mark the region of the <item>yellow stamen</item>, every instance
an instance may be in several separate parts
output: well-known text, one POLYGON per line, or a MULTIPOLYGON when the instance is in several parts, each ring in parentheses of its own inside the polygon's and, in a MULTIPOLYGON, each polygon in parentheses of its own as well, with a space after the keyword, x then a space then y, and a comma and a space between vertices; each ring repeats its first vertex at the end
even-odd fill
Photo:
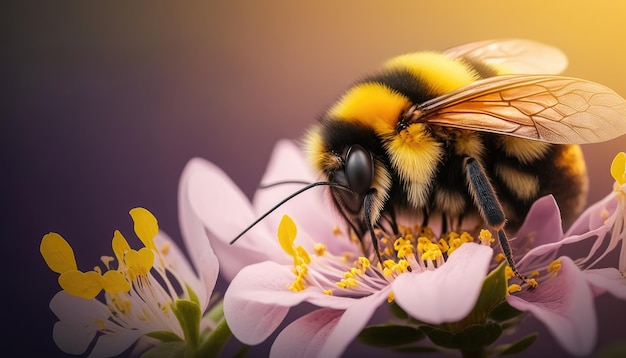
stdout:
POLYGON ((540 274, 540 272, 538 271, 534 271, 532 272, 527 276, 530 278, 538 277, 540 274))
POLYGON ((342 232, 339 226, 337 225, 335 225, 332 231, 332 233, 334 236, 338 236, 342 234, 342 232))
POLYGON ((323 256, 325 253, 327 248, 324 244, 318 243, 317 242, 314 246, 314 251, 317 256, 323 256))
POLYGON ((538 286, 538 282, 533 278, 532 278, 528 280, 527 283, 530 288, 536 288, 538 286))
POLYGON ((131 288, 131 285, 119 271, 107 271, 102 277, 102 285, 104 290, 109 293, 112 294, 120 292, 129 292, 131 288))
POLYGON ((130 246, 124 237, 119 230, 115 230, 114 235, 112 241, 112 248, 115 254, 118 261, 119 265, 123 265, 124 261, 124 257, 126 253, 131 250, 130 246))
POLYGON ((485 245, 489 245, 489 244, 494 242, 495 240, 489 230, 482 229, 479 234, 479 238, 482 244, 483 243, 485 245))
POLYGON ((395 296, 394 292, 390 292, 387 299, 388 303, 392 303, 394 301, 395 297, 395 296))
POLYGON ((626 153, 620 151, 614 158, 611 165, 610 171, 612 176, 615 180, 620 186, 626 184, 626 153))
POLYGON ((504 254, 500 253, 499 253, 495 256, 495 260, 498 264, 499 263, 505 260, 506 258, 504 254))
POLYGON ((116 259, 111 256, 101 256, 100 259, 102 261, 106 268, 110 270, 110 263, 116 259))
POLYGON ((507 281, 516 276, 512 269, 508 266, 506 266, 505 269, 505 277, 507 281))
POLYGON ((158 225, 157 220, 151 212, 143 208, 139 207, 130 210, 130 214, 134 222, 134 229, 137 236, 142 242, 146 248, 156 250, 153 240, 158 232, 158 225))
POLYGON ((70 245, 57 233, 52 232, 43 236, 40 246, 40 252, 49 268, 53 271, 60 274, 72 270, 77 270, 77 265, 73 251, 70 245))
POLYGON ((328 295, 332 296, 333 294, 333 293, 332 289, 327 289, 322 292, 326 295, 328 295))
POLYGON ((58 279, 59 285, 69 294, 87 299, 93 299, 99 294, 103 287, 103 280, 101 275, 94 271, 83 272, 76 270, 69 270, 61 274, 58 279))
POLYGON ((553 274, 553 276, 556 276, 558 272, 561 268, 561 262, 559 259, 555 259, 557 260, 552 261, 546 270, 547 272, 553 274))
POLYGON ((125 262, 131 274, 134 275, 144 276, 148 274, 153 265, 154 261, 154 255, 153 251, 145 247, 137 251, 132 249, 126 253, 125 262))
POLYGON ((521 290, 521 286, 518 284, 512 284, 508 286, 507 290, 509 294, 522 291, 521 290))

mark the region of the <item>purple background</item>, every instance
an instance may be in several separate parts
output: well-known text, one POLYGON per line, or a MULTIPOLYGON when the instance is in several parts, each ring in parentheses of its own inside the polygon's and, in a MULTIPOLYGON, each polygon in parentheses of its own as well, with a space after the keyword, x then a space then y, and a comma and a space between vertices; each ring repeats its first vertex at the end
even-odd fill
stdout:
MULTIPOLYGON (((62 356, 52 340, 52 327, 56 320, 47 305, 58 289, 57 275, 48 269, 38 251, 41 237, 52 230, 63 235, 74 248, 80 269, 87 270, 99 263, 99 256, 111 254, 110 241, 115 228, 132 237, 132 223, 127 211, 136 206, 146 207, 156 215, 162 228, 180 243, 177 215, 177 187, 180 173, 188 160, 197 155, 218 164, 249 196, 253 193, 275 142, 282 138, 297 138, 349 83, 390 57, 415 50, 438 49, 489 38, 524 37, 556 45, 567 53, 571 63, 565 74, 600 82, 626 95, 625 4, 611 5, 607 2, 551 3, 507 3, 508 9, 498 0, 467 4, 399 2, 381 8, 360 1, 258 4, 244 1, 192 3, 176 5, 100 2, 3 2, 0 21, 3 51, 0 73, 3 90, 0 122, 1 152, 3 272, 2 351, 17 355, 49 354, 62 356)), ((602 197, 612 188, 608 165, 616 152, 626 149, 625 138, 584 147, 591 176, 590 202, 602 197)), ((604 296, 598 302, 601 347, 624 337, 625 304, 604 296)), ((544 334, 528 354, 542 354, 546 349, 563 354, 532 317, 522 327, 521 334, 538 329, 544 334)), ((265 355, 267 345, 251 350, 252 355, 265 355)))

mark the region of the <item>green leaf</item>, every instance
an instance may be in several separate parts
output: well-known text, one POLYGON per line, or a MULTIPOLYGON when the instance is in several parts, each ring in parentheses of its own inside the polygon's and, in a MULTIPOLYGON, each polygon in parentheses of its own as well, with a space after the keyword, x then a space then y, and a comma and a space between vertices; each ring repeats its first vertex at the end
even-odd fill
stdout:
POLYGON ((167 342, 160 344, 153 348, 143 353, 139 358, 160 358, 164 357, 175 358, 184 358, 186 355, 186 347, 185 343, 181 341, 175 342, 167 342))
POLYGON ((218 302, 204 315, 214 322, 218 322, 224 317, 223 308, 223 300, 222 300, 218 302))
POLYGON ((183 339, 174 333, 169 331, 154 331, 147 334, 146 335, 153 338, 160 340, 163 342, 178 341, 183 341, 183 339))
POLYGON ((200 304, 199 299, 197 295, 189 285, 185 285, 187 289, 191 301, 195 303, 199 306, 200 304))
POLYGON ((175 302, 174 312, 180 324, 183 331, 185 340, 189 346, 193 349, 197 347, 199 343, 201 311, 199 305, 189 300, 180 299, 175 302))
POLYGON ((452 340, 453 344, 458 346, 461 350, 468 351, 473 351, 480 350, 496 341, 502 333, 502 329, 498 324, 492 323, 485 323, 487 324, 470 326, 455 334, 452 340))
POLYGON ((498 349, 500 355, 506 355, 515 354, 521 352, 529 347, 535 341, 538 336, 538 333, 533 333, 513 343, 501 346, 498 349))
POLYGON ((463 351, 478 351, 494 342, 502 334, 502 329, 498 324, 492 323, 485 323, 485 324, 469 326, 455 333, 452 333, 438 328, 430 327, 419 327, 430 339, 435 344, 443 347, 459 349, 463 351))
POLYGON ((416 342, 424 338, 424 334, 417 328, 409 326, 386 324, 365 327, 358 336, 359 341, 372 346, 381 347, 392 347, 416 342))
POLYGON ((484 322, 492 310, 505 300, 507 289, 507 281, 505 275, 506 262, 503 262, 486 277, 476 304, 468 318, 471 319, 470 323, 480 324, 484 322))
POLYGON ((445 330, 440 329, 428 326, 421 326, 419 329, 425 334, 426 334, 431 341, 435 344, 442 347, 449 348, 458 348, 457 346, 453 345, 452 340, 453 334, 445 330))
POLYGON ((489 314, 489 318, 490 318, 496 321, 501 322, 507 321, 518 317, 525 312, 520 311, 509 305, 507 301, 505 301, 496 306, 489 314))
POLYGON ((218 323, 214 330, 212 330, 205 340, 196 352, 196 356, 206 358, 212 358, 217 357, 219 353, 227 342, 232 337, 232 333, 225 319, 223 317, 218 323))

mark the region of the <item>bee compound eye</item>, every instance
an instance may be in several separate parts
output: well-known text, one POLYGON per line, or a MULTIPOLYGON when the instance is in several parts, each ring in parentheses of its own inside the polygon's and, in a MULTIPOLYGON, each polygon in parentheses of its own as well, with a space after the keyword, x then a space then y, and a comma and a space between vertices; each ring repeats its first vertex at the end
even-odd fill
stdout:
POLYGON ((354 145, 350 147, 346 156, 345 174, 348 185, 353 191, 359 194, 363 194, 369 190, 373 181, 374 169, 372 156, 369 152, 359 145, 354 145))

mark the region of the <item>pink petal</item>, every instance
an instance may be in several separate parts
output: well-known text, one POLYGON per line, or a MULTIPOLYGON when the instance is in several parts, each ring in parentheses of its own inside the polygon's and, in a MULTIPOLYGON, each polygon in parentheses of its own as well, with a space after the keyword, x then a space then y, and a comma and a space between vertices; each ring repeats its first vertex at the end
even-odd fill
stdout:
POLYGON ((290 307, 302 302, 304 297, 288 290, 287 285, 294 280, 294 275, 287 266, 283 266, 270 261, 244 267, 233 280, 226 291, 224 299, 224 314, 234 335, 243 343, 254 345, 262 342, 277 328, 286 315, 290 307))
POLYGON ((354 304, 348 308, 341 317, 332 331, 319 354, 320 357, 339 357, 347 347, 361 331, 365 326, 381 303, 385 301, 391 291, 390 286, 387 286, 386 288, 367 297, 356 300, 354 304))
POLYGON ((94 347, 89 356, 90 357, 112 357, 117 356, 122 353, 138 340, 142 336, 148 332, 140 330, 135 330, 125 329, 125 330, 112 334, 103 335, 99 337, 94 347))
POLYGON ((52 311, 61 321, 55 323, 53 330, 53 338, 58 347, 64 352, 72 354, 81 354, 85 352, 97 333, 96 319, 107 321, 109 317, 109 311, 104 304, 94 299, 88 300, 68 294, 64 291, 60 291, 52 299, 50 303, 50 307, 52 311))
POLYGON ((317 288, 309 288, 299 292, 290 291, 288 287, 295 279, 291 266, 282 265, 269 261, 244 267, 232 281, 225 294, 224 301, 224 314, 234 335, 243 342, 249 344, 258 344, 267 338, 278 326, 282 322, 290 307, 306 301, 318 306, 342 310, 352 306, 364 298, 356 298, 327 295, 317 288))
POLYGON ((537 200, 532 206, 523 224, 515 236, 517 240, 523 240, 530 236, 534 237, 533 247, 560 241, 563 236, 561 216, 557 203, 552 195, 548 195, 537 200))
POLYGON ((596 295, 596 296, 602 293, 607 292, 616 297, 623 300, 626 300, 626 279, 616 268, 605 268, 601 269, 592 269, 583 271, 588 281, 592 286, 596 295))
POLYGON ((202 312, 206 309, 216 281, 219 269, 218 261, 210 247, 208 239, 203 232, 198 237, 190 236, 188 241, 193 243, 187 243, 190 253, 195 252, 202 257, 199 261, 198 271, 203 280, 200 280, 196 274, 181 250, 163 231, 159 231, 154 240, 157 249, 160 249, 167 245, 169 249, 164 253, 165 259, 172 269, 195 293, 199 299, 202 312))
POLYGON ((66 353, 77 355, 79 355, 85 352, 95 337, 97 330, 95 327, 86 327, 69 323, 68 322, 58 321, 53 325, 53 339, 59 348, 61 350, 66 353))
POLYGON ((399 276, 392 284, 392 289, 395 295, 395 301, 411 316, 419 320, 433 324, 457 321, 468 315, 475 304, 481 289, 483 281, 487 273, 493 252, 492 248, 482 245, 469 243, 463 245, 450 256, 445 264, 435 270, 430 271, 406 273, 399 276))
MULTIPOLYGON (((295 221, 300 231, 308 234, 316 241, 326 244, 330 252, 340 255, 343 251, 355 249, 348 239, 341 240, 334 237, 331 232, 336 224, 343 224, 344 220, 339 216, 326 198, 329 194, 327 187, 317 187, 305 191, 287 202, 266 218, 268 227, 277 228, 283 215, 287 214, 295 221)), ((310 183, 318 180, 311 171, 309 164, 305 159, 302 150, 291 141, 281 140, 276 145, 262 180, 261 184, 265 185, 288 180, 298 180, 310 183)), ((299 184, 285 184, 257 190, 254 197, 253 204, 256 214, 260 216, 293 193, 305 185, 299 184)))
POLYGON ((585 279, 584 274, 569 257, 561 256, 561 269, 555 277, 540 283, 536 289, 523 291, 517 294, 507 296, 508 303, 519 310, 531 312, 537 319, 544 323, 563 348, 573 355, 586 355, 591 352, 596 342, 597 328, 596 317, 592 293, 585 279))
POLYGON ((614 191, 601 200, 587 208, 577 219, 567 231, 565 236, 579 235, 604 225, 606 218, 605 214, 609 215, 613 213, 617 206, 617 198, 614 191))
MULTIPOLYGON (((300 358, 321 356, 320 350, 337 324, 344 311, 325 308, 317 310, 299 318, 287 326, 277 337, 272 346, 270 353, 270 357, 300 357, 300 358)), ((328 354, 323 356, 330 357, 328 354)))
POLYGON ((260 223, 233 245, 228 244, 239 233, 256 219, 256 215, 253 211, 247 198, 220 169, 211 163, 199 158, 194 158, 188 163, 183 172, 179 188, 179 200, 181 228, 193 262, 198 267, 202 264, 203 257, 198 254, 193 253, 192 247, 197 246, 190 239, 200 237, 200 231, 204 228, 213 248, 221 262, 222 274, 229 280, 233 278, 240 269, 249 264, 263 261, 267 259, 285 262, 286 258, 279 246, 274 233, 268 231, 264 224, 260 223))

